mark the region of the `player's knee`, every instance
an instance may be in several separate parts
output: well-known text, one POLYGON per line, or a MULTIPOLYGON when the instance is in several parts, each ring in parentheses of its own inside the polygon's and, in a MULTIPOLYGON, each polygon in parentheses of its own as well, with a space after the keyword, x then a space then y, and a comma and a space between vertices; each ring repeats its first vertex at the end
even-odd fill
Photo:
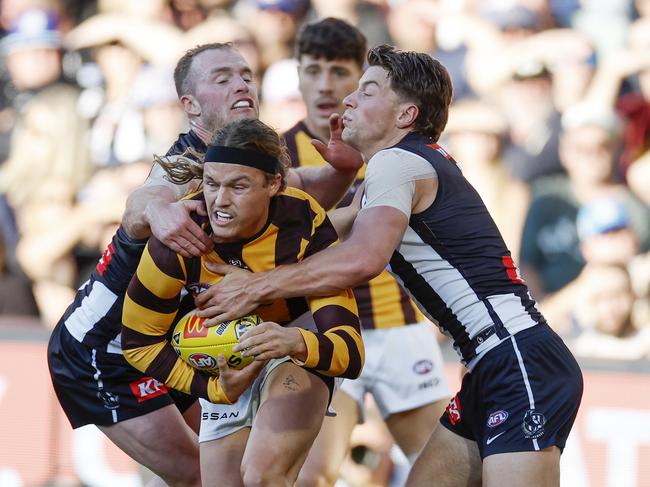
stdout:
POLYGON ((286 472, 283 474, 277 471, 261 469, 250 465, 242 470, 242 479, 245 487, 278 487, 288 485, 287 480, 286 472))

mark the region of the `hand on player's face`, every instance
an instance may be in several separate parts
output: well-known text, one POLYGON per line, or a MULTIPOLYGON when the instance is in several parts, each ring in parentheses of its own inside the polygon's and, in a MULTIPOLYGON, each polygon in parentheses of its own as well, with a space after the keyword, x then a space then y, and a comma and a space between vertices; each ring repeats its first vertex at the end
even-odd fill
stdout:
POLYGON ((202 215, 206 215, 205 205, 202 201, 190 200, 184 200, 174 203, 162 203, 148 207, 150 226, 153 235, 175 252, 185 257, 193 257, 202 255, 211 252, 214 243, 211 239, 190 217, 190 213, 197 212, 202 215))
POLYGON ((236 402, 241 395, 245 392, 268 362, 263 360, 255 361, 249 365, 240 370, 229 367, 223 353, 217 357, 217 362, 219 369, 219 382, 225 395, 231 403, 236 402))
POLYGON ((241 352, 242 357, 254 357, 256 361, 284 357, 288 355, 301 361, 305 361, 307 357, 307 350, 305 342, 299 330, 294 327, 284 327, 276 323, 268 321, 248 329, 233 348, 233 352, 241 352))
POLYGON ((261 303, 256 301, 251 294, 246 293, 245 287, 247 282, 253 278, 254 274, 238 267, 222 264, 218 264, 207 261, 205 265, 207 269, 216 274, 220 274, 224 276, 222 280, 199 294, 195 299, 195 303, 199 309, 198 316, 210 318, 204 322, 203 326, 209 327, 247 315, 254 311, 261 303))
POLYGON ((341 137, 343 129, 340 115, 335 113, 331 115, 329 119, 330 131, 330 138, 327 145, 317 139, 313 139, 311 143, 321 155, 331 166, 340 171, 347 172, 352 171, 356 172, 362 167, 364 162, 360 152, 344 142, 341 137))

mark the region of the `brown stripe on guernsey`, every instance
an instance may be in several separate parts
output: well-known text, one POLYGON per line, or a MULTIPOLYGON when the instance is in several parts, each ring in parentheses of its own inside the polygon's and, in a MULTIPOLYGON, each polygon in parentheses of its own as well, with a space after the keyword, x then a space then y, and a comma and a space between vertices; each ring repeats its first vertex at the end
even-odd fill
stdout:
POLYGON ((153 293, 144 285, 142 283, 136 274, 129 285, 128 290, 129 297, 136 303, 142 306, 145 306, 155 312, 165 314, 175 313, 177 311, 180 298, 180 290, 175 296, 168 298, 161 298, 153 293))
MULTIPOLYGON (((154 377, 168 378, 176 363, 176 362, 181 360, 171 346, 165 345, 156 356, 146 369, 145 373, 154 377)), ((188 388, 189 390, 189 384, 186 384, 188 388)))
POLYGON ((362 365, 361 355, 359 351, 359 345, 351 334, 344 330, 337 330, 332 333, 335 334, 346 342, 348 353, 348 364, 346 377, 352 377, 356 378, 360 374, 362 365))
POLYGON ((208 383, 209 379, 208 375, 204 373, 200 373, 199 371, 195 371, 190 386, 190 394, 192 395, 206 398, 208 395, 208 383))
POLYGON ((122 329, 121 340, 122 348, 126 350, 154 345, 162 340, 160 335, 150 335, 144 334, 125 325, 122 329))
POLYGON ((375 324, 374 315, 372 307, 372 302, 369 282, 356 287, 353 290, 356 299, 359 306, 359 317, 362 328, 367 329, 375 329, 375 324))
MULTIPOLYGON (((176 279, 185 280, 186 276, 181 265, 177 254, 167 247, 161 242, 155 238, 152 237, 149 241, 143 255, 143 261, 148 253, 158 268, 166 274, 176 279)), ((145 268, 146 266, 141 265, 140 268, 145 268)))

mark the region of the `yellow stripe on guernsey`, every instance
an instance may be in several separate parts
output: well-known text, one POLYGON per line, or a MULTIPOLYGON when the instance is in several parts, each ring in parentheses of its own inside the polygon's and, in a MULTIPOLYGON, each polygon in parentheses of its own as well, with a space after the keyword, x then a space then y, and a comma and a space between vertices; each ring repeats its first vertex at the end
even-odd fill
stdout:
POLYGON ((138 322, 137 331, 146 335, 157 336, 161 336, 165 335, 166 331, 172 323, 176 314, 176 310, 170 313, 160 313, 149 307, 141 305, 133 300, 127 295, 125 298, 125 304, 123 312, 123 321, 127 326, 138 322))
POLYGON ((187 276, 182 259, 177 259, 183 270, 184 275, 184 279, 177 278, 175 279, 171 276, 167 275, 167 279, 163 280, 160 279, 160 274, 165 273, 154 261, 151 255, 148 244, 141 258, 141 265, 138 266, 136 274, 140 282, 152 293, 156 296, 162 299, 169 299, 175 297, 179 290, 185 283, 187 276))
MULTIPOLYGON (((290 188, 276 197, 269 224, 262 234, 253 240, 239 244, 215 245, 214 251, 202 258, 184 259, 153 237, 149 241, 139 265, 126 293, 123 312, 122 346, 126 359, 139 370, 165 383, 172 388, 217 402, 228 402, 216 379, 191 367, 176 355, 166 337, 179 306, 181 290, 189 284, 213 285, 221 280, 223 276, 209 272, 205 266, 205 260, 230 263, 236 261, 252 271, 269 270, 281 264, 287 264, 300 261, 304 256, 323 249, 337 242, 337 236, 323 209, 309 196, 297 189, 290 188)), ((265 320, 286 324, 310 309, 314 316, 317 332, 303 332, 309 349, 307 367, 326 375, 352 378, 359 376, 364 360, 364 351, 360 333, 357 307, 351 289, 333 296, 282 300, 260 308, 257 313, 265 320)))
MULTIPOLYGON (((397 327, 420 322, 426 319, 388 271, 384 271, 366 284, 355 288, 354 292, 359 308, 359 312, 362 328, 367 329, 375 329, 397 327)), ((298 166, 318 167, 327 164, 311 143, 313 136, 308 132, 304 123, 300 122, 286 133, 285 136, 294 168, 298 166)), ((365 174, 365 164, 357 174, 358 180, 362 180, 365 174)), ((343 202, 352 200, 349 195, 343 202)))

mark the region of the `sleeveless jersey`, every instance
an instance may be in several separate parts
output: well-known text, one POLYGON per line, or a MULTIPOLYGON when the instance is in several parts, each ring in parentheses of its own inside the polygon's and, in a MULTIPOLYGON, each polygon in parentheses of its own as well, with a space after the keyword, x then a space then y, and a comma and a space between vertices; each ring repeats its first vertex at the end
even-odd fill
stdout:
MULTIPOLYGON (((400 284, 386 270, 367 283, 356 287, 353 291, 357 302, 362 329, 382 329, 403 326, 423 321, 422 313, 416 307, 400 284)), ((305 124, 301 121, 284 134, 293 167, 320 166, 327 164, 310 142, 315 137, 310 134, 305 124)), ((338 206, 346 206, 350 204, 356 190, 363 180, 365 169, 365 164, 357 175, 358 179, 338 206)))

